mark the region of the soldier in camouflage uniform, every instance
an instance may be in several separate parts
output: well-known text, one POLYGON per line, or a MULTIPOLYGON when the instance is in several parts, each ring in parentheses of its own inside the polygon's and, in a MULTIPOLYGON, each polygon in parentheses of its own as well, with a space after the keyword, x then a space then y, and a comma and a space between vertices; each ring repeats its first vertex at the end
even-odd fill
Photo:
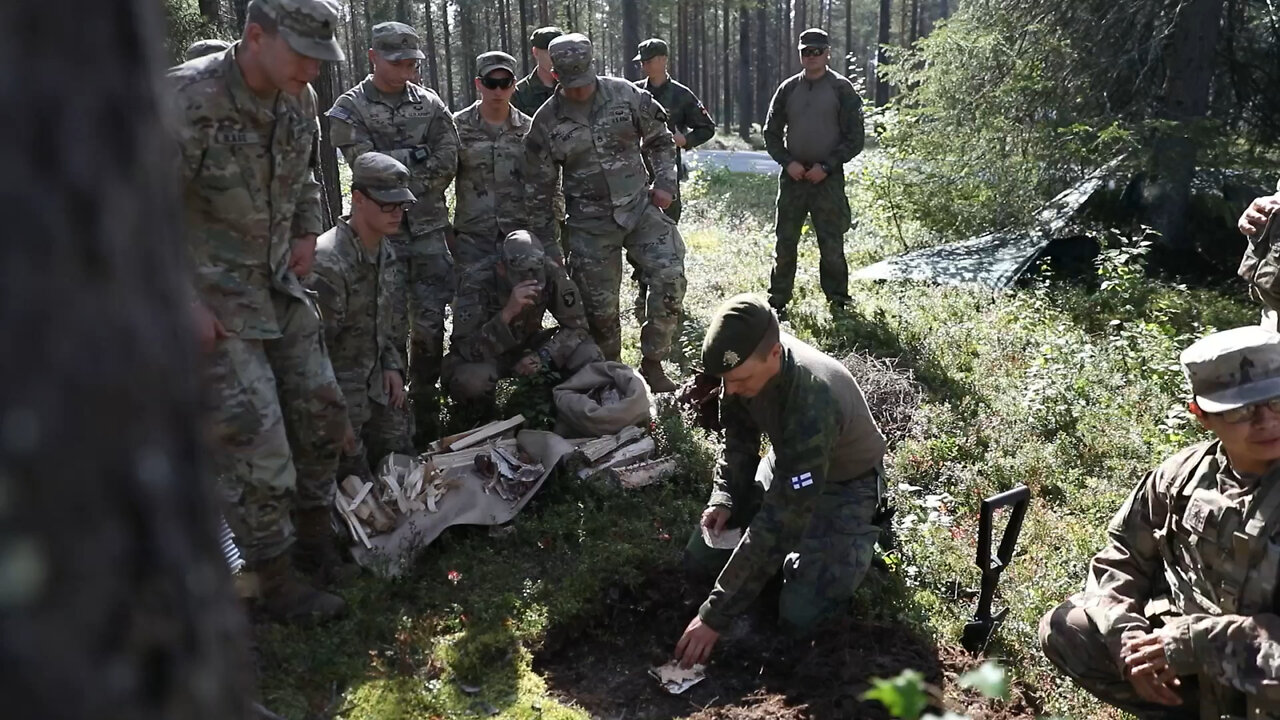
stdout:
POLYGON ((708 505, 686 548, 686 563, 695 576, 716 577, 714 587, 678 643, 675 655, 687 667, 706 660, 718 638, 780 569, 784 583, 779 603, 779 615, 786 628, 803 632, 846 605, 868 569, 879 530, 875 523, 883 492, 882 461, 886 445, 856 381, 841 363, 780 330, 776 317, 762 297, 739 295, 722 304, 712 319, 703 344, 702 361, 707 372, 722 378, 725 397, 720 409, 726 444, 708 505), (746 529, 735 550, 715 550, 704 541, 701 528, 717 536, 727 527, 746 529), (761 436, 768 436, 771 449, 761 460, 761 436))
POLYGON ((535 29, 530 37, 531 51, 536 63, 535 69, 517 83, 515 93, 510 100, 513 106, 530 117, 555 93, 556 82, 553 72, 548 47, 552 41, 565 33, 560 28, 552 26, 535 29))
MULTIPOLYGON (((715 123, 704 106, 691 89, 671 78, 667 71, 669 50, 666 42, 658 38, 652 38, 641 43, 633 60, 640 62, 647 78, 636 81, 636 85, 654 96, 668 114, 668 121, 677 149, 676 159, 678 178, 676 197, 664 212, 678 223, 682 212, 682 198, 678 185, 689 176, 682 157, 682 151, 693 149, 711 139, 715 132, 715 123)), ((638 320, 643 321, 647 300, 647 288, 640 279, 640 269, 636 267, 632 278, 639 284, 635 304, 635 313, 638 320)))
MULTIPOLYGON (((1238 229, 1250 239, 1250 250, 1253 249, 1255 237, 1263 233, 1276 209, 1280 207, 1280 191, 1278 194, 1256 198, 1238 220, 1238 229)), ((1280 330, 1280 298, 1276 298, 1273 292, 1264 292, 1262 288, 1254 287, 1254 295, 1264 303, 1262 314, 1261 325, 1273 331, 1280 330)), ((1249 261, 1250 252, 1246 252, 1245 262, 1249 261)), ((1266 267, 1258 270, 1267 271, 1266 267)), ((1276 188, 1280 190, 1280 183, 1276 188)))
MULTIPOLYGON (((510 101, 515 77, 515 59, 503 52, 487 52, 477 57, 477 76, 475 80, 479 100, 453 116, 460 142, 458 170, 455 183, 454 252, 459 277, 463 277, 468 269, 489 261, 498 254, 500 243, 510 232, 527 227, 523 176, 521 170, 523 159, 523 140, 530 127, 531 118, 512 106, 510 101)), ((561 254, 558 246, 553 244, 548 249, 558 260, 561 254)))
POLYGON ((800 233, 807 217, 811 217, 820 253, 820 284, 829 302, 842 308, 848 301, 848 268, 844 252, 844 234, 850 227, 851 215, 845 188, 843 165, 864 149, 864 125, 861 100, 850 81, 827 67, 830 45, 827 32, 816 28, 803 31, 800 37, 800 60, 805 70, 785 80, 774 93, 763 133, 769 155, 781 166, 777 199, 775 261, 770 281, 769 301, 784 319, 793 290, 800 233))
POLYGON ((686 288, 683 241, 673 221, 661 212, 673 200, 676 187, 675 149, 665 112, 651 96, 623 79, 595 76, 591 42, 581 34, 569 34, 553 40, 549 49, 559 83, 557 93, 538 110, 526 139, 527 202, 535 236, 551 237, 556 218, 544 210, 551 206, 557 171, 562 171, 567 213, 565 238, 574 279, 583 290, 585 310, 592 334, 608 359, 617 360, 622 349, 619 310, 622 252, 625 248, 628 259, 642 269, 643 280, 651 290, 641 336, 642 374, 656 393, 675 390, 660 362, 670 354, 686 288), (647 166, 652 168, 654 176, 651 187, 647 166))
POLYGON ((372 481, 372 469, 388 452, 414 454, 410 438, 411 422, 406 405, 402 338, 393 334, 392 311, 398 284, 402 283, 388 235, 397 232, 405 214, 416 200, 408 188, 409 172, 403 165, 387 155, 371 151, 354 160, 350 214, 318 238, 316 264, 309 285, 316 292, 324 321, 326 342, 336 377, 344 394, 357 445, 342 455, 337 474, 339 481, 351 474, 372 481))
POLYGON ((374 73, 340 97, 329 111, 332 141, 350 164, 362 154, 374 150, 389 155, 407 167, 411 173, 410 191, 418 198, 392 243, 405 283, 405 296, 396 298, 397 334, 409 337, 409 370, 410 396, 415 417, 415 444, 422 446, 435 436, 439 397, 436 388, 443 349, 445 309, 454 295, 453 262, 446 241, 448 218, 444 191, 453 179, 458 164, 458 138, 451 114, 436 93, 415 83, 418 60, 424 57, 415 30, 401 23, 389 22, 373 26, 373 47, 367 52, 374 73))
POLYGON ((231 44, 225 40, 217 39, 206 39, 194 42, 186 51, 184 57, 184 61, 188 61, 209 55, 222 52, 229 48, 231 44))
POLYGON ((560 264, 546 255, 543 244, 526 231, 511 232, 502 244, 501 256, 465 274, 456 300, 450 352, 444 362, 444 383, 454 401, 491 407, 497 380, 514 375, 531 376, 546 368, 569 374, 592 362, 604 360, 599 349, 590 337, 579 290, 560 264), (549 332, 542 328, 542 318, 549 310, 560 326, 549 332))
POLYGON ((1194 396, 1190 411, 1215 437, 1173 455, 1141 480, 1109 524, 1107 546, 1092 559, 1085 589, 1045 615, 1040 624, 1040 641, 1049 660, 1085 689, 1105 702, 1142 718, 1280 718, 1280 618, 1276 614, 1280 552, 1280 342, 1280 334, 1253 325, 1212 334, 1189 346, 1180 357, 1194 396))
POLYGON ((298 279, 310 273, 317 233, 322 232, 319 185, 314 175, 318 134, 315 94, 305 78, 317 77, 320 61, 342 59, 333 34, 339 20, 333 0, 252 0, 242 39, 228 50, 193 60, 169 70, 175 130, 179 146, 186 240, 194 269, 194 307, 198 331, 206 350, 216 467, 227 519, 248 565, 258 573, 266 609, 275 617, 287 619, 338 614, 344 605, 340 598, 315 589, 294 575, 291 550, 314 558, 333 546, 328 516, 334 493, 333 476, 341 446, 352 441, 345 405, 324 348, 317 309, 298 279))

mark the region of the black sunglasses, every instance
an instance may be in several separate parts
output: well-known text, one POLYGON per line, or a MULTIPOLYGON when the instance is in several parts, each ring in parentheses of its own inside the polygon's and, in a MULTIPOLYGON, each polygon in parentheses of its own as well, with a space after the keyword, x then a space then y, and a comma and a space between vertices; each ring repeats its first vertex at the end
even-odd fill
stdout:
POLYGON ((801 48, 801 55, 805 57, 815 57, 823 55, 827 52, 827 48, 809 47, 801 48))
POLYGON ((481 82, 483 86, 491 90, 498 89, 508 89, 514 84, 514 78, 510 77, 497 78, 486 76, 481 78, 481 82))

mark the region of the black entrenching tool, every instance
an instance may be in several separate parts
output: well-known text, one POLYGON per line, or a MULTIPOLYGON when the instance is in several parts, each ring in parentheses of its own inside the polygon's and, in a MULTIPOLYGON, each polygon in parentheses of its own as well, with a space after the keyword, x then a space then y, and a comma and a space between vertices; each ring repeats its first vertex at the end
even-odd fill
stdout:
POLYGON ((976 611, 972 620, 964 626, 961 642, 968 652, 977 654, 985 648, 997 627, 1008 613, 1008 607, 992 615, 992 605, 996 588, 1001 574, 1011 560, 1030 500, 1030 491, 1024 484, 985 499, 981 503, 979 532, 976 563, 981 572, 981 590, 976 611), (993 515, 995 510, 1008 506, 1013 507, 995 558, 992 557, 991 548, 993 537, 993 515))

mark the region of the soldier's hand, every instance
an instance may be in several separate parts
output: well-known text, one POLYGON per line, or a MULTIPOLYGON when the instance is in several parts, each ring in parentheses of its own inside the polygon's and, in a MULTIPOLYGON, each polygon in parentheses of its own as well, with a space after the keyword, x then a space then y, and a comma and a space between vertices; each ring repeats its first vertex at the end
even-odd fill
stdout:
POLYGON ((539 297, 542 289, 541 283, 536 280, 526 280, 517 284, 512 290, 502 313, 503 319, 506 324, 510 324, 518 314, 526 308, 532 306, 539 297))
POLYGON ((807 170, 804 175, 805 179, 814 184, 820 183, 828 177, 828 175, 820 164, 815 164, 807 170))
POLYGON ((800 163, 796 161, 791 161, 786 167, 786 172, 793 180, 798 181, 804 179, 806 172, 805 167, 800 163))
POLYGON ((527 377, 535 375, 541 368, 541 359, 535 354, 531 353, 522 358, 514 367, 514 372, 521 376, 527 377))
POLYGON ((699 616, 695 616, 687 626, 675 649, 675 659, 680 662, 681 667, 687 669, 697 664, 704 664, 709 657, 719 637, 719 632, 704 624, 699 616))
POLYGON ((294 239, 291 245, 289 264, 289 268, 300 279, 310 274, 314 260, 316 248, 316 235, 308 234, 294 239))
POLYGON ((705 509, 702 514, 700 521, 701 526, 706 528, 714 535, 718 536, 724 529, 731 514, 730 510, 721 506, 713 506, 705 509))
POLYGON ((1173 706, 1182 704, 1182 700, 1174 688, 1180 687, 1180 680, 1169 665, 1160 633, 1129 630, 1122 635, 1121 655, 1124 663, 1124 673, 1137 693, 1150 702, 1173 706))
POLYGON ((346 425, 341 443, 341 448, 344 453, 348 455, 354 454, 357 448, 358 442, 353 428, 348 421, 346 425))
POLYGON ((383 383, 384 391, 388 397, 390 406, 398 409, 403 408, 406 397, 403 378, 402 374, 397 370, 388 370, 383 372, 383 383))
POLYGON ((650 195, 652 204, 660 209, 664 210, 670 207, 674 199, 671 193, 655 188, 650 190, 650 195))
POLYGON ((1262 231, 1271 215, 1280 205, 1280 194, 1257 198, 1251 204, 1244 212, 1238 221, 1238 229, 1246 236, 1256 235, 1262 231))
POLYGON ((673 132, 673 138, 675 143, 677 147, 683 148, 687 146, 687 141, 686 137, 683 133, 677 132, 673 132))
POLYGON ((224 327, 210 309, 203 302, 195 301, 191 307, 197 340, 201 349, 205 352, 211 352, 218 341, 229 336, 224 327))

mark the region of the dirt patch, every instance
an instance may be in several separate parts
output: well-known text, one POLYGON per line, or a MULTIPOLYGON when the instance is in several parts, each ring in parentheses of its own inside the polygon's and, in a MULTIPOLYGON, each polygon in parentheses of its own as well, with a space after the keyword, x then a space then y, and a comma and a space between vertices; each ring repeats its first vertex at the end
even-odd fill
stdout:
MULTIPOLYGON (((704 596, 685 586, 677 571, 647 581, 637 589, 611 592, 605 613, 594 621, 552 631, 533 665, 561 701, 574 703, 603 720, 665 720, 688 717, 692 720, 821 720, 889 718, 882 705, 858 700, 874 677, 890 677, 909 667, 920 671, 930 683, 947 685, 963 667, 947 667, 930 641, 905 625, 861 621, 855 618, 838 618, 804 641, 779 634, 769 610, 777 604, 761 601, 756 612, 735 622, 734 627, 719 640, 704 681, 677 697, 665 693, 647 674, 647 668, 667 661, 678 637, 704 596)), ((1025 703, 1009 703, 998 713, 979 716, 994 719, 1035 717, 1025 703)), ((967 655, 943 654, 953 660, 977 666, 967 655)))

